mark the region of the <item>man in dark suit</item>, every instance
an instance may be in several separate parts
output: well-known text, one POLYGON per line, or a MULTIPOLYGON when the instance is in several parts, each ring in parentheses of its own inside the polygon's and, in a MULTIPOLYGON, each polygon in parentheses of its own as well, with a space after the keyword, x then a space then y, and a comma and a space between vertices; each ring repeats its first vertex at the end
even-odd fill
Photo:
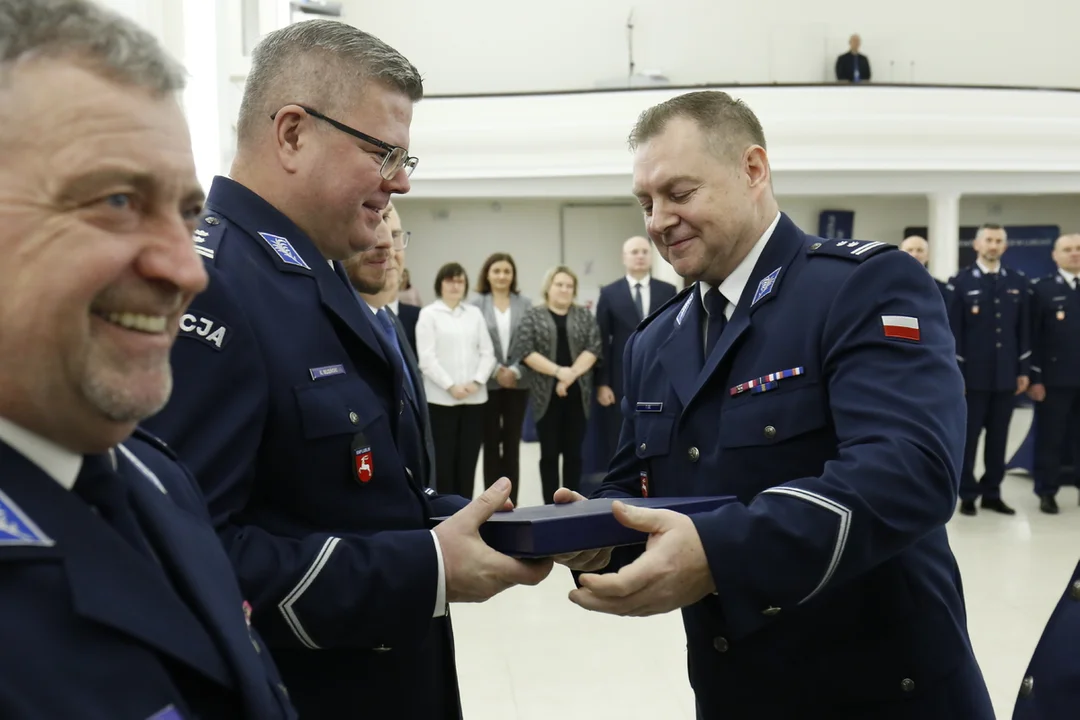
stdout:
POLYGON ((0 252, 8 261, 0 264, 0 630, 6 649, 0 657, 0 718, 186 718, 270 720, 296 717, 262 639, 246 619, 247 605, 194 480, 162 443, 135 426, 166 403, 171 387, 169 352, 189 302, 208 282, 190 239, 203 201, 179 96, 186 72, 142 29, 93 3, 76 0, 0 0, 0 252))
POLYGON ((424 446, 418 424, 411 419, 406 369, 368 311, 361 307, 340 262, 377 244, 376 232, 392 193, 406 193, 416 160, 408 155, 412 109, 424 91, 416 68, 386 43, 345 23, 313 19, 270 32, 254 49, 238 121, 237 153, 229 177, 215 177, 194 240, 211 280, 207 290, 196 298, 173 351, 176 393, 150 426, 178 450, 203 486, 213 518, 253 606, 253 622, 265 638, 304 718, 382 717, 449 720, 461 717, 448 602, 482 601, 515 584, 540 582, 551 565, 520 562, 492 550, 479 538, 478 527, 508 499, 511 483, 498 483, 469 505, 464 498, 438 496, 423 482, 424 446), (453 515, 433 528, 433 517, 453 515))
POLYGON ((606 443, 605 456, 610 459, 617 447, 622 418, 618 406, 623 391, 622 370, 623 351, 627 340, 644 318, 675 296, 677 289, 671 284, 651 277, 652 257, 651 241, 643 237, 633 237, 624 241, 621 258, 628 274, 602 288, 599 296, 596 315, 600 329, 603 356, 595 371, 597 386, 597 401, 602 406, 601 419, 606 443))
MULTIPOLYGON (((427 488, 435 488, 435 450, 426 395, 414 348, 409 342, 407 335, 408 329, 401 318, 393 312, 391 303, 397 303, 408 235, 403 232, 401 218, 392 203, 383 213, 383 221, 378 230, 378 241, 375 246, 344 261, 343 265, 351 283, 362 301, 374 313, 376 325, 399 354, 407 372, 407 387, 412 411, 422 436, 425 450, 423 467, 420 474, 427 488)), ((414 306, 399 304, 399 308, 420 311, 414 306)), ((413 317, 413 336, 415 339, 415 317, 413 317)))
MULTIPOLYGON (((648 319, 630 340, 626 351, 623 441, 598 496, 616 498, 721 495, 739 500, 698 516, 614 504, 619 522, 650 534, 648 544, 559 558, 584 573, 570 600, 593 611, 638 616, 682 610, 687 640, 689 673, 701 720, 816 718, 855 720, 991 720, 994 711, 969 641, 959 571, 944 528, 955 506, 964 438, 964 394, 944 306, 925 270, 889 243, 807 237, 777 206, 762 127, 750 109, 724 93, 698 91, 645 110, 633 131, 634 187, 651 238, 676 272, 697 282, 648 319)), ((563 488, 556 502, 577 500, 563 488)))
POLYGON ((871 70, 868 58, 860 53, 861 39, 858 34, 853 34, 849 40, 849 51, 840 55, 837 59, 835 69, 836 77, 838 81, 854 83, 869 82, 871 78, 871 70))

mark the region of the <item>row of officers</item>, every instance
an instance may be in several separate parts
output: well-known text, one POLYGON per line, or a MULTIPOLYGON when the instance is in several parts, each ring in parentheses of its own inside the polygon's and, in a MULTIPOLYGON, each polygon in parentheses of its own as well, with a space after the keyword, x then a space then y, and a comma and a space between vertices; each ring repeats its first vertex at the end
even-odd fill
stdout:
MULTIPOLYGON (((965 380, 967 408, 967 433, 960 491, 960 513, 977 515, 976 500, 982 508, 1010 516, 1016 511, 1001 499, 1001 486, 1005 472, 1008 429, 1017 396, 1026 393, 1035 403, 1034 431, 1035 435, 1034 486, 1043 513, 1058 514, 1056 496, 1062 484, 1074 484, 1076 479, 1062 475, 1063 457, 1080 458, 1080 302, 1080 234, 1064 234, 1056 240, 1051 254, 1058 270, 1047 277, 1031 279, 1001 261, 1008 246, 1007 233, 1001 225, 985 224, 978 229, 973 245, 978 260, 946 282, 937 281, 947 308, 956 344, 957 359, 965 380), (975 479, 974 469, 978 440, 985 430, 983 477, 975 479)), ((928 258, 928 241, 916 235, 906 238, 900 247, 925 265, 928 258)))

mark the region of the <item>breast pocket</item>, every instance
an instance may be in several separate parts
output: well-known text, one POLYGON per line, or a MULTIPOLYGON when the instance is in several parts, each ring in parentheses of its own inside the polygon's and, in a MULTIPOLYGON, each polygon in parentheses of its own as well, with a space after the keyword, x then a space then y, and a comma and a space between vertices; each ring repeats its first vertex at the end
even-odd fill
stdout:
POLYGON ((312 440, 340 435, 352 436, 385 415, 379 400, 368 388, 346 377, 294 388, 304 439, 312 440))
POLYGON ((724 448, 763 447, 780 445, 826 427, 829 423, 823 387, 816 382, 791 391, 753 395, 722 412, 719 437, 719 445, 724 448))
POLYGON ((635 451, 639 459, 648 459, 667 455, 670 450, 671 438, 674 421, 673 417, 644 413, 640 413, 635 423, 635 438, 636 446, 635 451))

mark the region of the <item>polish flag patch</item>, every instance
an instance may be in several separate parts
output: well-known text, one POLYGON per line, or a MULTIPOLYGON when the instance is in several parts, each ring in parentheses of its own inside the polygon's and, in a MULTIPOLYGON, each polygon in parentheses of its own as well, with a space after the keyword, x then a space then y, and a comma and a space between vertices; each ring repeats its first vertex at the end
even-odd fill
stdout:
POLYGON ((885 337, 890 338, 907 340, 916 342, 920 342, 920 331, 918 318, 910 316, 889 315, 885 315, 881 317, 885 337))

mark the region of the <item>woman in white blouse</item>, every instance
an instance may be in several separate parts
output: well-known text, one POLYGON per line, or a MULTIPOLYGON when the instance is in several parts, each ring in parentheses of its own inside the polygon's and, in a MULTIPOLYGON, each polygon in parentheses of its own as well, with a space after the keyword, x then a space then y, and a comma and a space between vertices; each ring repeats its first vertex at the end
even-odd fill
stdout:
POLYGON ((464 269, 459 263, 448 263, 439 270, 434 286, 438 300, 421 309, 416 328, 417 356, 428 401, 435 450, 436 484, 439 492, 472 498, 476 468, 483 437, 484 405, 488 398, 486 385, 497 365, 493 345, 484 319, 479 309, 463 302, 468 290, 468 280, 464 269))

